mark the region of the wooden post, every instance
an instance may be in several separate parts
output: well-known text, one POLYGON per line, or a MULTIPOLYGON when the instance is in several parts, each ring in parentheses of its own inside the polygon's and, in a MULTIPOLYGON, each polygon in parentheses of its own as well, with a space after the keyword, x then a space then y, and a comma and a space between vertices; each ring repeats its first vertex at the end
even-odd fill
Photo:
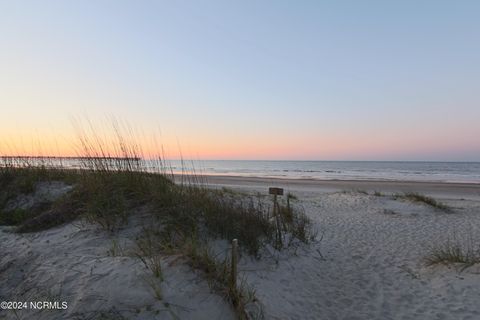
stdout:
POLYGON ((290 215, 291 210, 290 212, 291 208, 290 210, 290 194, 291 193, 287 194, 287 209, 290 215))
POLYGON ((282 236, 282 232, 281 225, 282 227, 280 212, 278 205, 277 199, 277 195, 275 195, 275 202, 274 206, 276 207, 276 215, 277 229, 278 245, 280 249, 283 245, 282 236))
POLYGON ((277 230, 277 244, 279 247, 283 246, 282 240, 281 221, 280 212, 279 214, 277 199, 277 195, 283 195, 284 191, 282 188, 276 188, 273 187, 269 188, 269 194, 275 195, 274 196, 274 200, 273 213, 276 220, 277 230))
POLYGON ((235 289, 237 285, 236 283, 237 279, 237 270, 238 250, 238 240, 233 238, 232 243, 232 247, 231 266, 231 289, 235 289))
POLYGON ((274 194, 274 198, 273 201, 274 205, 273 207, 273 211, 275 218, 277 215, 277 194, 274 194))

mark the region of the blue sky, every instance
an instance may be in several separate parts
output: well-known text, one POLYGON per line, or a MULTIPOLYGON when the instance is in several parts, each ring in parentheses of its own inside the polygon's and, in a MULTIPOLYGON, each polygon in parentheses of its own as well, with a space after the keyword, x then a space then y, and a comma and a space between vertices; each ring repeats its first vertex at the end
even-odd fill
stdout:
POLYGON ((0 1, 0 107, 0 134, 3 140, 21 134, 56 132, 55 136, 69 140, 70 117, 85 114, 94 119, 114 115, 146 130, 160 128, 166 145, 179 142, 188 153, 203 158, 258 159, 419 160, 480 160, 480 97, 480 1, 108 1, 0 1))

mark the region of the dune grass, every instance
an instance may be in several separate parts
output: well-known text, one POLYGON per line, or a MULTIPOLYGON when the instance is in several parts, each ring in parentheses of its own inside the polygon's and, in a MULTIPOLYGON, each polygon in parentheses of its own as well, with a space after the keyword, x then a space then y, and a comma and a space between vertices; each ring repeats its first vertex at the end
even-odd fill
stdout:
POLYGON ((248 315, 246 311, 247 304, 251 303, 256 301, 255 291, 248 286, 244 281, 240 281, 240 285, 234 286, 231 285, 231 262, 228 258, 218 259, 208 245, 200 243, 190 240, 185 243, 184 251, 190 265, 193 269, 201 270, 204 274, 211 288, 225 297, 232 305, 239 319, 249 319, 248 315))
POLYGON ((149 156, 148 164, 140 146, 114 122, 112 126, 114 141, 107 141, 90 127, 78 129, 79 134, 78 151, 79 167, 74 169, 59 167, 47 160, 29 162, 23 158, 21 163, 12 163, 12 157, 4 158, 0 166, 0 224, 16 225, 17 232, 32 232, 51 228, 76 219, 80 219, 97 225, 108 232, 114 233, 128 224, 130 218, 139 208, 145 208, 156 223, 149 226, 138 238, 137 255, 156 279, 163 279, 161 255, 181 254, 190 266, 201 271, 214 289, 225 296, 241 319, 247 319, 245 308, 247 304, 255 300, 254 290, 248 288, 243 281, 232 289, 229 271, 230 263, 228 259, 218 259, 209 248, 208 241, 216 239, 230 240, 237 239, 241 250, 255 257, 260 257, 264 247, 269 246, 281 250, 295 243, 309 243, 315 236, 310 219, 297 207, 290 204, 296 197, 289 195, 285 203, 279 203, 278 217, 274 217, 267 196, 255 197, 244 193, 211 189, 196 174, 174 176, 161 156, 149 156), (5 212, 5 207, 18 196, 33 193, 38 183, 45 181, 63 181, 73 186, 72 190, 60 198, 39 208, 31 208, 5 212))
POLYGON ((37 231, 58 225, 59 224, 73 220, 76 216, 75 212, 71 209, 69 199, 61 198, 56 201, 41 201, 28 208, 16 207, 13 204, 18 196, 30 194, 34 192, 37 184, 41 182, 57 181, 61 180, 69 184, 73 183, 75 179, 73 172, 69 172, 61 169, 50 169, 42 166, 38 167, 31 166, 25 167, 0 166, 0 225, 16 225, 20 226, 17 231, 22 232, 37 231))
POLYGON ((442 264, 446 265, 451 264, 461 264, 467 267, 480 263, 480 245, 476 245, 471 236, 467 241, 461 241, 454 236, 452 239, 450 239, 443 243, 434 245, 430 248, 430 252, 426 255, 424 259, 427 266, 442 264))
POLYGON ((361 189, 357 189, 353 188, 355 189, 345 190, 340 191, 340 193, 345 194, 356 194, 369 195, 368 191, 361 189))
POLYGON ((414 202, 422 203, 429 206, 439 210, 447 212, 451 212, 451 208, 445 204, 441 202, 436 200, 433 198, 419 193, 411 192, 405 192, 407 193, 399 194, 395 194, 394 197, 395 199, 399 199, 397 198, 408 200, 414 202))
POLYGON ((257 301, 254 290, 240 277, 237 286, 232 286, 232 281, 230 252, 221 255, 215 253, 208 242, 208 238, 203 238, 197 234, 182 234, 176 233, 174 237, 166 232, 162 232, 155 226, 151 226, 142 232, 142 236, 137 241, 137 245, 142 253, 138 255, 145 265, 149 269, 155 274, 150 258, 158 253, 166 255, 180 256, 191 268, 200 272, 208 283, 211 289, 225 298, 232 306, 236 314, 239 319, 250 319, 246 310, 248 305, 257 301), (143 258, 144 254, 148 258, 143 258))
MULTIPOLYGON (((36 231, 56 226, 80 217, 89 222, 99 224, 103 229, 113 232, 127 223, 129 216, 134 209, 143 206, 151 208, 152 214, 161 219, 165 229, 186 234, 193 234, 200 229, 204 228, 208 235, 214 238, 229 239, 237 238, 242 246, 251 254, 258 255, 262 246, 266 244, 275 245, 275 234, 277 226, 272 219, 271 209, 262 199, 245 195, 232 196, 210 189, 206 185, 190 184, 177 185, 164 175, 144 172, 126 171, 90 171, 53 172, 49 175, 43 175, 43 169, 8 168, 0 170, 0 179, 4 192, 2 192, 2 208, 10 201, 20 194, 30 193, 35 187, 24 188, 26 181, 33 185, 46 179, 65 180, 74 185, 73 190, 63 197, 51 203, 43 204, 42 208, 17 209, 6 212, 3 208, 0 214, 1 224, 19 225, 18 231, 23 232, 36 231)), ((300 211, 284 204, 279 210, 283 226, 281 232, 284 237, 291 236, 303 242, 309 242, 313 236, 309 219, 300 211)))

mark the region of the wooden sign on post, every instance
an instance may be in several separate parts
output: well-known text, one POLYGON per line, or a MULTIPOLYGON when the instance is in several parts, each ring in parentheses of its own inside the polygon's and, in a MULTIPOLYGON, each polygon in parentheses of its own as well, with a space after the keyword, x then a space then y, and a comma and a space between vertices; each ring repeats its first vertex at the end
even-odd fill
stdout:
POLYGON ((271 187, 269 189, 269 194, 276 195, 282 195, 284 194, 284 190, 283 188, 271 187))

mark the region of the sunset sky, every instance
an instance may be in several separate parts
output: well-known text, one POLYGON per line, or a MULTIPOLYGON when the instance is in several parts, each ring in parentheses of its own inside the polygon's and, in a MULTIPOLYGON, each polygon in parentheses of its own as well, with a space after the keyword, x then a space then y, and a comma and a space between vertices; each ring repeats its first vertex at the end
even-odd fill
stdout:
POLYGON ((184 157, 207 159, 395 160, 480 161, 480 1, 420 1, 118 1, 46 1, 0 0, 0 154, 37 152, 37 146, 48 154, 72 155, 74 133, 72 119, 87 118, 101 124, 113 117, 127 122, 142 136, 156 135, 172 157, 180 145, 184 157))

